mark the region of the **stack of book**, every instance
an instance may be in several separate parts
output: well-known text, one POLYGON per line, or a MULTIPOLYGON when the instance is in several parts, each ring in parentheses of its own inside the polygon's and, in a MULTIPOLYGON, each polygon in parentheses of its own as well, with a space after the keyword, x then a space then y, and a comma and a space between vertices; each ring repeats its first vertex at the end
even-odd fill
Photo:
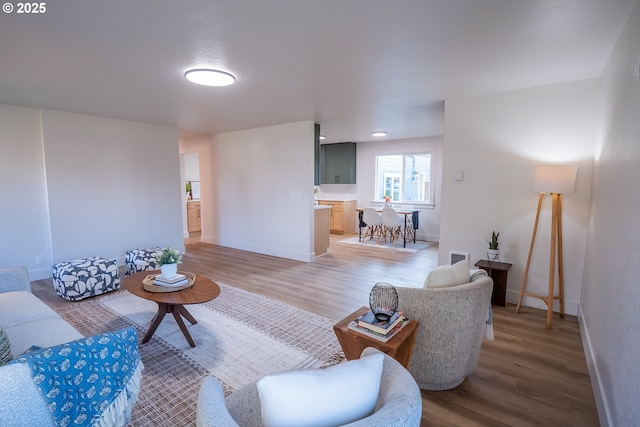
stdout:
POLYGON ((188 283, 189 279, 185 275, 181 274, 177 274, 171 278, 166 278, 161 275, 156 276, 153 281, 153 285, 166 286, 180 286, 188 283))
POLYGON ((386 342, 396 334, 408 323, 408 319, 405 318, 402 312, 396 312, 389 321, 383 322, 378 322, 372 311, 369 311, 365 314, 349 324, 348 328, 359 333, 363 334, 382 342, 386 342))

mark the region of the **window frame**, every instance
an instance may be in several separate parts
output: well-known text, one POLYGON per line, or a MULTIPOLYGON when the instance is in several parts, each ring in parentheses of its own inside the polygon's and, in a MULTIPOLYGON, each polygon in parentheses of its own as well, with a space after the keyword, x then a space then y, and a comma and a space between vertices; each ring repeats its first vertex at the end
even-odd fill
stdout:
MULTIPOLYGON (((375 168, 374 203, 384 202, 384 200, 379 200, 378 196, 379 192, 380 178, 383 178, 382 185, 386 187, 384 180, 385 177, 393 175, 397 176, 397 173, 391 172, 385 172, 383 177, 380 177, 379 164, 380 157, 397 156, 402 156, 402 169, 400 175, 400 195, 404 197, 403 183, 405 179, 405 166, 407 161, 407 157, 414 156, 430 156, 429 177, 429 189, 425 191, 425 196, 428 192, 429 197, 429 201, 421 200, 397 200, 393 199, 392 202, 396 204, 410 204, 422 207, 435 207, 435 197, 436 161, 436 151, 422 151, 418 152, 406 152, 396 153, 376 154, 374 158, 375 168)), ((420 173, 426 177, 426 173, 420 173)))

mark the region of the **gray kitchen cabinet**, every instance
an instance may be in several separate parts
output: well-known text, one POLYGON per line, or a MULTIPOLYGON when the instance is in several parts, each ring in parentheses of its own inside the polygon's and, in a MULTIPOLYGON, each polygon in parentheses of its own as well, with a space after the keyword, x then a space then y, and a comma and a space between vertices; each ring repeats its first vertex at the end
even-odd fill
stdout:
POLYGON ((349 143, 325 144, 321 146, 320 167, 320 182, 324 184, 356 184, 356 143, 347 142, 349 143))

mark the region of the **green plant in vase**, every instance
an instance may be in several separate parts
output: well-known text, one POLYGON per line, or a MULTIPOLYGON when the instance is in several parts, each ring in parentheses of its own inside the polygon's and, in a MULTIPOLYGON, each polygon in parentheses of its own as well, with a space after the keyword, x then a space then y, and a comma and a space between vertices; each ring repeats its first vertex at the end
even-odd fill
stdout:
POLYGON ((182 255, 179 251, 168 246, 161 250, 160 255, 156 258, 156 262, 158 266, 160 266, 162 276, 166 278, 173 278, 177 273, 177 264, 181 263, 182 255))
POLYGON ((500 262, 499 257, 499 242, 498 238, 500 233, 493 231, 492 233, 491 240, 486 240, 489 246, 487 252, 487 257, 488 261, 493 262, 491 261, 496 261, 500 262))

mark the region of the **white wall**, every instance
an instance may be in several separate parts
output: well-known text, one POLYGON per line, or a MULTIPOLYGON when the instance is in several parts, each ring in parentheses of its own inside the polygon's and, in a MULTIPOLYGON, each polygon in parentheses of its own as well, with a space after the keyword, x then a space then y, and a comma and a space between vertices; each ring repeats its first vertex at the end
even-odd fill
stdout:
POLYGON ((54 263, 70 259, 96 255, 123 260, 125 251, 132 248, 170 245, 178 249, 183 249, 180 206, 181 192, 177 129, 173 128, 46 110, 42 110, 42 117, 53 258, 54 263))
MULTIPOLYGON (((563 228, 566 313, 576 314, 582 285, 592 166, 597 129, 598 80, 583 81, 468 98, 448 99, 445 106, 445 131, 440 245, 439 250, 439 264, 447 263, 450 250, 469 250, 473 263, 479 259, 486 259, 487 242, 493 230, 500 232, 500 260, 514 264, 508 274, 507 301, 517 302, 530 244, 538 196, 533 190, 534 167, 539 164, 563 163, 579 165, 575 193, 564 196, 563 211, 563 228), (454 176, 456 170, 464 171, 464 181, 456 182, 454 176)), ((547 195, 541 219, 527 282, 527 290, 546 295, 548 286, 550 227, 550 199, 547 195)), ((546 309, 542 300, 526 298, 523 304, 546 309)))
POLYGON ((602 426, 640 426, 640 407, 637 402, 640 391, 640 365, 637 358, 640 353, 640 287, 638 283, 640 268, 638 257, 640 250, 640 201, 638 185, 640 181, 640 82, 633 84, 633 71, 640 55, 640 5, 637 4, 608 63, 602 78, 603 96, 602 131, 596 155, 587 247, 588 247, 580 317, 583 342, 602 426))
POLYGON ((177 130, 173 128, 52 111, 3 106, 0 111, 3 164, 0 180, 2 211, 0 226, 2 233, 2 264, 27 266, 32 279, 49 277, 52 263, 75 258, 97 255, 117 259, 122 265, 126 249, 168 244, 183 251, 180 205, 181 190, 177 130), (24 182, 24 192, 12 195, 7 192, 19 182, 24 182), (44 264, 35 265, 35 255, 44 255, 44 264))
POLYGON ((51 242, 49 236, 48 212, 45 185, 43 152, 40 123, 40 115, 38 110, 5 105, 0 105, 0 268, 19 266, 27 267, 32 279, 40 279, 50 275, 51 257, 51 242), (42 255, 42 264, 36 264, 37 255, 42 255))
MULTIPOLYGON (((416 237, 420 240, 439 241, 440 231, 441 179, 443 152, 443 139, 441 135, 437 137, 357 143, 356 186, 355 196, 358 207, 370 206, 372 202, 382 202, 375 199, 376 165, 376 156, 380 155, 421 153, 430 152, 435 153, 435 208, 428 207, 420 208, 419 227, 416 237)), ((327 186, 322 185, 323 197, 337 185, 327 186)), ((356 220, 356 228, 358 224, 356 220)))
MULTIPOLYGON (((293 123, 215 135, 213 159, 217 219, 210 229, 217 234, 202 239, 219 245, 303 261, 313 261, 313 220, 314 124, 311 120, 293 123)), ((203 173, 203 164, 201 163, 201 176, 203 173)))

